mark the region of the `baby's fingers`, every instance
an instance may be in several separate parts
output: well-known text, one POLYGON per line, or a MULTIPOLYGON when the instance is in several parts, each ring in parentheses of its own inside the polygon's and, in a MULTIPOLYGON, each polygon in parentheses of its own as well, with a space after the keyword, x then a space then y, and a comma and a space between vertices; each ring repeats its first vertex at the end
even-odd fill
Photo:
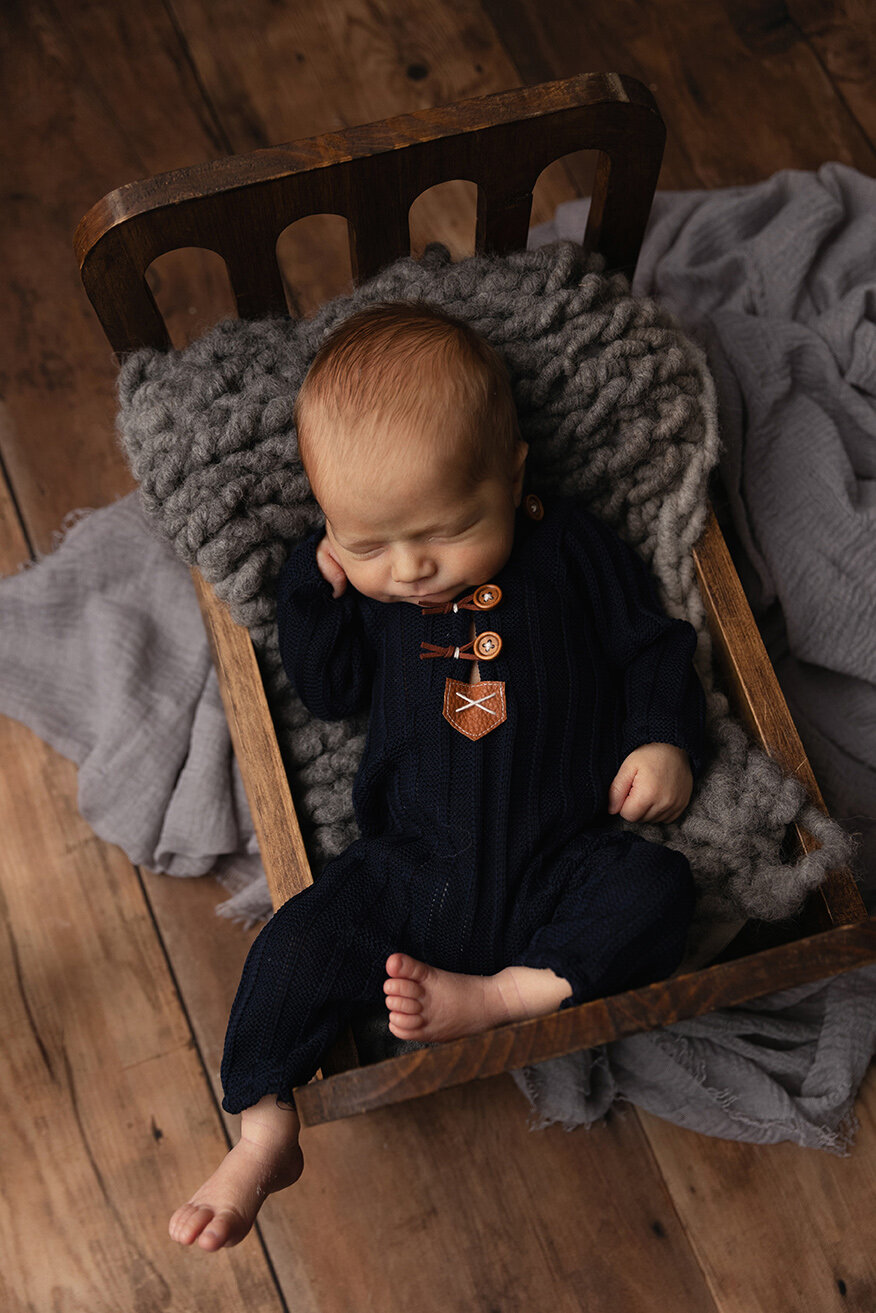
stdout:
POLYGON ((619 813, 626 819, 635 819, 627 814, 627 808, 636 809, 632 799, 632 791, 636 776, 636 769, 625 762, 621 767, 610 786, 608 798, 608 811, 610 815, 619 813))
POLYGON ((652 809, 645 800, 630 796, 620 809, 620 816, 625 820, 631 822, 646 822, 652 819, 651 813, 652 809))
POLYGON ((671 823, 678 819, 684 811, 684 807, 678 805, 676 801, 668 802, 661 800, 647 805, 640 800, 639 805, 635 810, 636 814, 631 814, 634 809, 630 807, 629 812, 625 807, 621 813, 624 819, 644 823, 671 823))

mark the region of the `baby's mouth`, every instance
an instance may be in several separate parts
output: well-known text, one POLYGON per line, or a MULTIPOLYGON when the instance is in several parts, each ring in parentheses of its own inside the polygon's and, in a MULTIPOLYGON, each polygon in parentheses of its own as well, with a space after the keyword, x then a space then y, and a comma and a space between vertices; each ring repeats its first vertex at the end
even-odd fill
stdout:
POLYGON ((411 602, 420 604, 425 603, 430 603, 445 600, 448 593, 452 596, 454 592, 450 589, 446 588, 435 592, 410 595, 406 600, 411 602))

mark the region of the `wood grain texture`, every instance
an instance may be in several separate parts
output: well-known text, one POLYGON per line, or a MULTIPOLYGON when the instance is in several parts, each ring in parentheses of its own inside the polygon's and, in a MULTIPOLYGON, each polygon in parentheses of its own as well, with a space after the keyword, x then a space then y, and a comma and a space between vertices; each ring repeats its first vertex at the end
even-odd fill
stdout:
POLYGON ((2 1137, 3 1258, 0 1293, 3 1309, 63 1309, 113 1313, 122 1308, 207 1310, 238 1306, 280 1313, 281 1304, 258 1246, 227 1256, 208 1271, 197 1272, 167 1239, 168 1197, 186 1198, 190 1181, 207 1173, 226 1147, 214 1106, 207 1097, 203 1072, 143 895, 124 855, 98 840, 75 810, 75 771, 19 725, 0 722, 0 757, 7 767, 0 778, 0 912, 3 928, 0 975, 3 1016, 0 1106, 2 1137), (38 871, 38 885, 27 876, 38 871))
POLYGON ((134 486, 113 434, 115 363, 83 294, 69 240, 78 219, 94 200, 121 180, 186 161, 186 130, 197 121, 197 85, 173 59, 174 38, 163 9, 149 0, 136 0, 123 11, 111 5, 93 4, 60 13, 46 0, 5 8, 0 23, 0 75, 11 109, 6 131, 0 134, 0 234, 6 294, 0 303, 0 335, 3 341, 0 380, 8 420, 0 429, 0 452, 34 548, 45 553, 65 514, 73 508, 103 506, 134 486), (154 89, 172 85, 173 96, 142 97, 144 71, 154 89), (114 51, 110 77, 98 51, 110 46, 114 51))
MULTIPOLYGON (((484 0, 484 8, 502 34, 506 48, 526 81, 565 76, 582 67, 593 69, 621 68, 644 82, 656 97, 667 125, 668 143, 660 184, 664 188, 717 187, 757 182, 782 168, 814 169, 827 160, 840 160, 869 173, 876 172, 874 148, 843 95, 837 95, 823 61, 792 17, 796 7, 762 2, 703 3, 699 0, 658 0, 646 6, 635 0, 591 0, 583 10, 576 0, 559 0, 547 7, 530 0, 484 0)), ((836 3, 837 23, 850 39, 847 44, 859 50, 855 37, 865 24, 861 6, 856 5, 857 24, 849 23, 836 3)))
POLYGON ((876 1150, 876 1067, 871 1066, 856 1104, 858 1127, 855 1148, 848 1157, 838 1157, 792 1144, 755 1144, 704 1138, 647 1113, 639 1112, 639 1121, 662 1168, 677 1214, 693 1243, 714 1300, 723 1313, 747 1313, 762 1309, 775 1313, 871 1313, 876 1306, 876 1254, 860 1226, 863 1218, 867 1234, 876 1210, 876 1175, 871 1168, 876 1150), (721 1236, 717 1244, 707 1238, 721 1236))
POLYGON ((873 95, 873 87, 876 76, 876 13, 869 0, 790 0, 785 7, 788 21, 802 34, 822 67, 825 77, 836 90, 837 95, 858 123, 871 148, 876 148, 876 100, 873 95))
POLYGON ((312 876, 257 661, 248 630, 234 623, 225 605, 219 601, 196 569, 192 574, 219 679, 220 689, 237 760, 249 800, 261 854, 271 853, 271 861, 265 865, 275 909, 312 883, 312 876))
POLYGON ((597 1310, 654 1313, 657 1290, 661 1307, 684 1313, 710 1313, 717 1307, 691 1257, 690 1244, 654 1167, 653 1158, 634 1112, 616 1113, 592 1130, 569 1135, 558 1125, 536 1133, 527 1126, 526 1103, 506 1075, 304 1132, 305 1174, 295 1189, 267 1201, 261 1227, 269 1243, 284 1222, 297 1243, 272 1248, 283 1289, 314 1291, 321 1313, 342 1313, 362 1309, 457 1313, 597 1310), (342 1218, 343 1260, 335 1243, 326 1251, 324 1227, 342 1218))
MULTIPOLYGON (((3 1194, 1 1306, 10 1310, 184 1310, 249 1307, 279 1312, 283 1304, 258 1241, 201 1273, 168 1240, 166 1219, 223 1154, 228 1144, 150 911, 134 870, 121 853, 97 839, 76 812, 76 772, 20 726, 0 722, 0 823, 4 837, 0 865, 4 928, 0 965, 4 986, 0 1007, 3 1194)), ((3 263, 0 468, 0 559, 7 574, 34 552, 48 552, 68 510, 110 502, 133 487, 113 434, 115 363, 84 296, 70 248, 71 231, 84 206, 120 179, 155 167, 132 121, 172 167, 172 150, 185 146, 188 78, 172 77, 173 93, 146 104, 134 68, 156 88, 169 87, 175 37, 161 5, 132 3, 123 15, 99 4, 66 11, 38 2, 5 10, 0 21, 0 62, 11 111, 1 140, 3 263), (121 51, 128 25, 138 38, 121 51)))
POLYGON ((283 283, 275 258, 280 235, 296 219, 325 212, 343 215, 349 223, 352 274, 358 283, 410 249, 408 211, 418 195, 436 184, 462 176, 478 186, 476 250, 502 253, 525 246, 534 186, 548 164, 574 151, 591 148, 601 153, 584 245, 605 255, 608 267, 633 273, 660 165, 665 131, 650 94, 641 84, 616 74, 598 74, 480 98, 225 159, 123 185, 94 205, 78 224, 74 240, 83 283, 116 354, 149 345, 164 350, 172 340, 144 276, 155 259, 179 247, 199 247, 218 253, 227 267, 241 317, 273 314, 285 310, 283 283))

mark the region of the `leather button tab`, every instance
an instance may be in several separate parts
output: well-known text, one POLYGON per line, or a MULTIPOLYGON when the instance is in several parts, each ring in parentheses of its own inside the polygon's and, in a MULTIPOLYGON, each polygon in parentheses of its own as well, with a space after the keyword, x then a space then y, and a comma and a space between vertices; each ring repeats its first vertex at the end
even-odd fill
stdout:
POLYGON ((527 494, 524 500, 524 508, 527 515, 532 519, 539 522, 544 516, 544 507, 539 497, 534 494, 527 494))
POLYGON ((474 654, 479 660, 490 661, 498 655, 502 647, 501 637, 497 633, 490 631, 485 631, 474 640, 473 649, 474 654))
POLYGON ((487 610, 492 609, 498 605, 502 597, 502 591, 498 586, 491 584, 486 584, 476 589, 473 595, 473 601, 478 610, 487 610))

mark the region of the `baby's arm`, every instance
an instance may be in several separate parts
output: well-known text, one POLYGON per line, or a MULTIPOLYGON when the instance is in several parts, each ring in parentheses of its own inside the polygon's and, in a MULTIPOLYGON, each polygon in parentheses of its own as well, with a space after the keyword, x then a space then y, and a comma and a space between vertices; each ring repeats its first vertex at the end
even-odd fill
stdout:
POLYGON ((369 699, 374 673, 374 652, 365 632, 358 593, 347 586, 346 576, 329 578, 330 565, 324 566, 319 554, 324 535, 320 532, 311 535, 291 551, 279 579, 277 612, 280 652, 286 673, 305 706, 316 717, 327 720, 340 719, 364 709, 369 699))
POLYGON ((630 820, 675 820, 689 802, 694 777, 700 773, 703 764, 705 701, 692 661, 698 639, 690 623, 667 616, 659 600, 653 578, 641 558, 615 533, 582 508, 577 508, 569 523, 569 537, 579 561, 583 581, 592 598, 605 651, 623 678, 625 709, 621 747, 623 761, 609 789, 609 811, 630 820))

